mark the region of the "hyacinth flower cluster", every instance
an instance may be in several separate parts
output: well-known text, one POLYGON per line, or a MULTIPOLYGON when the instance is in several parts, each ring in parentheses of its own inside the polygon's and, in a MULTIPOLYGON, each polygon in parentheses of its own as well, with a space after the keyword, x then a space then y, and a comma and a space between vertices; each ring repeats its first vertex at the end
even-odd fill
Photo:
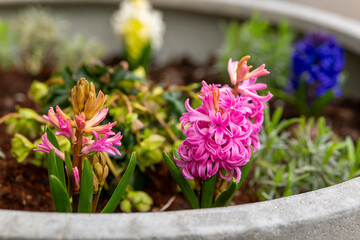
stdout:
MULTIPOLYGON (((223 86, 217 84, 209 85, 204 80, 199 97, 203 104, 194 110, 187 99, 185 105, 187 111, 180 118, 182 130, 187 137, 180 146, 178 150, 178 156, 174 156, 175 163, 179 167, 182 174, 186 179, 194 179, 198 182, 205 184, 208 181, 215 181, 216 174, 219 176, 217 182, 226 182, 226 179, 235 178, 235 183, 239 183, 242 176, 242 169, 249 163, 252 153, 258 149, 260 144, 258 137, 258 133, 262 127, 264 110, 267 107, 265 103, 271 99, 272 95, 269 91, 266 96, 262 96, 258 95, 257 90, 265 89, 267 85, 263 83, 256 83, 258 77, 269 74, 264 64, 250 73, 250 69, 253 67, 246 64, 250 56, 245 56, 239 61, 233 61, 230 59, 228 63, 228 71, 233 88, 227 85, 223 86)), ((219 189, 221 194, 225 189, 219 189)), ((208 203, 203 205, 208 207, 208 203)))
MULTIPOLYGON (((313 32, 306 35, 304 39, 297 42, 295 45, 292 55, 291 75, 289 89, 291 91, 299 92, 306 97, 306 105, 311 107, 317 99, 322 97, 331 92, 333 96, 340 97, 342 93, 340 86, 342 78, 341 74, 344 68, 345 63, 344 56, 344 51, 341 45, 336 41, 335 37, 323 32, 313 32)), ((295 101, 301 100, 303 98, 299 97, 295 101)))
MULTIPOLYGON (((53 156, 60 161, 66 164, 58 165, 54 177, 59 174, 58 178, 62 178, 60 172, 66 170, 71 190, 67 192, 69 198, 73 196, 74 211, 80 211, 90 212, 87 210, 95 211, 99 190, 104 184, 109 171, 107 164, 108 158, 107 154, 116 155, 120 155, 118 148, 121 144, 122 136, 120 132, 116 133, 111 130, 116 124, 116 122, 109 123, 102 125, 99 124, 105 119, 109 109, 104 107, 107 96, 100 91, 96 96, 95 86, 82 78, 77 83, 72 89, 71 94, 71 102, 74 113, 73 119, 66 115, 58 105, 55 110, 51 107, 48 112, 48 115, 43 116, 56 130, 55 134, 49 129, 42 136, 42 141, 34 151, 41 151, 53 156), (60 150, 55 137, 57 134, 67 138, 71 144, 72 157, 70 161, 70 154, 60 150), (81 201, 83 192, 88 192, 93 199, 94 205, 85 207, 83 205, 88 205, 89 200, 81 201)), ((64 207, 55 202, 57 198, 55 189, 52 194, 56 210, 64 210, 64 207)), ((51 161, 56 161, 49 159, 49 174, 50 178, 52 172, 51 165, 51 161)), ((67 186, 63 186, 65 190, 67 186)))

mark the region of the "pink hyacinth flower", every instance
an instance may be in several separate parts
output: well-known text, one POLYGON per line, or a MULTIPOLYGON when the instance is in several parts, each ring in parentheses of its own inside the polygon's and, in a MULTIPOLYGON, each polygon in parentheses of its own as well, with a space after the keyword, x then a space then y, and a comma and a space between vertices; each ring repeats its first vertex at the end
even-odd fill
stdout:
POLYGON ((269 74, 269 73, 265 68, 265 64, 262 65, 251 72, 250 73, 250 69, 253 67, 251 66, 247 66, 247 61, 249 60, 250 56, 245 56, 239 61, 237 61, 233 62, 231 58, 229 59, 228 64, 228 70, 230 78, 232 84, 235 85, 240 82, 246 80, 253 78, 256 78, 265 75, 269 74))
POLYGON ((74 133, 74 129, 72 128, 73 122, 60 108, 59 106, 56 106, 56 114, 52 107, 51 106, 48 112, 48 115, 43 115, 43 118, 51 123, 58 131, 55 132, 56 135, 62 135, 66 137, 70 140, 71 137, 74 142, 76 142, 76 138, 74 133))
POLYGON ((121 133, 119 132, 114 136, 110 138, 109 139, 109 135, 105 134, 101 139, 99 139, 99 135, 98 133, 94 131, 93 134, 95 138, 94 140, 90 140, 86 139, 83 145, 85 146, 81 149, 81 154, 85 155, 90 153, 93 152, 101 151, 106 152, 112 155, 121 155, 117 148, 113 146, 121 146, 121 142, 119 141, 123 138, 122 137, 121 133))
POLYGON ((236 180, 240 182, 241 174, 241 168, 250 160, 250 149, 251 141, 250 136, 253 130, 252 123, 248 116, 251 114, 250 108, 244 105, 244 99, 241 101, 234 96, 228 87, 218 88, 218 85, 207 85, 204 81, 200 97, 203 102, 202 106, 195 109, 191 108, 188 99, 185 104, 187 111, 180 119, 182 122, 182 128, 187 137, 179 148, 179 154, 182 159, 174 159, 176 163, 180 168, 185 178, 191 179, 195 177, 206 179, 218 173, 224 178, 228 178, 236 174, 236 180), (225 176, 221 174, 220 170, 226 170, 228 174, 225 176))
POLYGON ((180 118, 182 130, 187 136, 178 149, 180 159, 174 158, 175 163, 179 166, 181 171, 185 178, 192 179, 195 177, 206 179, 218 173, 224 179, 233 177, 236 174, 235 178, 238 183, 241 178, 241 169, 249 162, 251 155, 251 147, 255 151, 259 146, 258 134, 262 126, 265 103, 273 96, 269 92, 267 96, 259 96, 256 91, 266 88, 266 84, 256 83, 257 77, 264 75, 269 74, 264 65, 249 73, 252 66, 247 66, 248 55, 237 62, 233 62, 230 58, 228 68, 231 81, 237 88, 236 92, 228 86, 221 87, 220 85, 209 85, 203 81, 203 86, 199 97, 202 101, 202 105, 194 110, 190 105, 187 98, 185 105, 187 111, 180 118), (225 170, 226 174, 221 173, 225 170))
POLYGON ((49 154, 52 149, 54 150, 56 156, 60 158, 64 161, 65 159, 65 154, 52 145, 47 136, 47 133, 45 133, 42 135, 42 139, 43 143, 40 143, 37 145, 38 149, 34 149, 34 151, 41 151, 49 154))

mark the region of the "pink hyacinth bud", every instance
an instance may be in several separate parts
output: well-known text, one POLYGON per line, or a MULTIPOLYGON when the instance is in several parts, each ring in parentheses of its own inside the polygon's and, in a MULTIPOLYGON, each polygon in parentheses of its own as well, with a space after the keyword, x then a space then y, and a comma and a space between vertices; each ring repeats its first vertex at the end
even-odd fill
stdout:
POLYGON ((34 149, 34 151, 41 151, 49 154, 51 150, 54 150, 56 156, 62 159, 63 160, 65 160, 65 154, 52 145, 47 136, 47 133, 44 133, 41 138, 43 143, 40 143, 37 145, 38 149, 34 149))
POLYGON ((79 185, 80 182, 79 171, 77 167, 74 167, 73 170, 75 180, 75 184, 78 185, 79 185))

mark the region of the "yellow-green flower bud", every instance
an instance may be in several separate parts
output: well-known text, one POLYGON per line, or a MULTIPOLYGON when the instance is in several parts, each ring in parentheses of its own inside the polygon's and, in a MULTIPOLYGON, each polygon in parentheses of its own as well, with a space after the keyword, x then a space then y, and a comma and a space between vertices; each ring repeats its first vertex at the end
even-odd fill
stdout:
POLYGON ((93 175, 93 191, 94 193, 98 192, 99 188, 99 181, 96 175, 95 174, 94 172, 93 175))
POLYGON ((107 159, 108 160, 110 161, 108 154, 105 152, 99 152, 100 156, 100 159, 99 159, 102 166, 105 167, 107 163, 107 159))
POLYGON ((102 179, 100 183, 101 186, 103 186, 109 173, 109 169, 107 165, 104 167, 102 179))
POLYGON ((103 168, 100 163, 95 163, 93 167, 95 175, 96 175, 99 180, 102 180, 103 172, 103 168))

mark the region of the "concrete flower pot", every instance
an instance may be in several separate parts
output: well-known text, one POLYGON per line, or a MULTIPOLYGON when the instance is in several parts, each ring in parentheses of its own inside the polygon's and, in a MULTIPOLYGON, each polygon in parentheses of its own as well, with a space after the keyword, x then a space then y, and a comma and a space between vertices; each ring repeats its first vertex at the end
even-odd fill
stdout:
POLYGON ((72 214, 46 213, 0 210, 0 238, 9 239, 153 239, 360 239, 360 177, 334 186, 311 192, 275 200, 229 207, 210 209, 149 213, 113 214, 72 214))
MULTIPOLYGON (((0 239, 170 239, 360 239, 360 179, 358 178, 328 188, 275 200, 222 208, 168 212, 120 214, 70 214, 46 213, 0 210, 0 239)), ((261 1, 209 0, 167 0, 153 0, 154 5, 163 10, 167 26, 164 49, 160 52, 160 62, 179 54, 192 54, 196 60, 201 61, 218 48, 221 42, 221 35, 216 23, 224 17, 247 18, 253 10, 259 11, 261 15, 273 22, 285 17, 299 32, 315 28, 323 28, 336 35, 347 50, 348 71, 354 78, 348 81, 348 94, 359 94, 360 81, 356 79, 360 74, 358 66, 360 50, 360 23, 356 21, 311 8, 287 2, 272 0, 261 1)), ((117 45, 113 38, 108 20, 110 15, 117 7, 117 1, 113 0, 100 1, 82 0, 70 1, 44 0, 39 2, 66 15, 74 28, 84 26, 84 31, 90 34, 98 34, 107 40, 111 49, 116 49, 117 45)), ((7 18, 25 5, 34 1, 8 1, 0 0, 0 13, 7 18)))

